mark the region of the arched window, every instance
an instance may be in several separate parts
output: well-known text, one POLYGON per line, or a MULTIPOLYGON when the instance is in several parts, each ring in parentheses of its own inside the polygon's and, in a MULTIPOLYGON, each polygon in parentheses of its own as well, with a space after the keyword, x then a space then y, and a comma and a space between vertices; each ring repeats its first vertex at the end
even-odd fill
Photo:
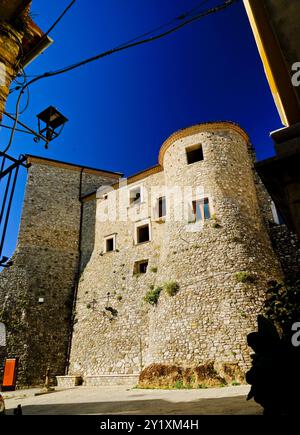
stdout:
POLYGON ((0 323, 0 347, 5 347, 6 345, 6 328, 4 324, 2 323, 0 323))

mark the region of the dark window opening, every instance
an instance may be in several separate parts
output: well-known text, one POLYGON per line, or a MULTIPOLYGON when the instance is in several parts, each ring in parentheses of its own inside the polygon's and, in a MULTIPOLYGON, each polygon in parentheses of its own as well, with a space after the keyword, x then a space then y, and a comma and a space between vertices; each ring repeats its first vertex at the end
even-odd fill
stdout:
POLYGON ((285 221, 281 213, 277 210, 278 218, 278 224, 281 225, 285 225, 285 221))
POLYGON ((158 201, 158 216, 159 218, 167 216, 166 215, 166 197, 160 197, 158 201))
POLYGON ((150 241, 150 235, 149 226, 148 224, 137 228, 137 243, 142 243, 150 241))
POLYGON ((203 150, 201 145, 197 145, 186 149, 187 159, 188 164, 191 164, 204 160, 203 150))
POLYGON ((146 274, 147 272, 148 264, 148 260, 145 260, 141 261, 135 262, 134 267, 134 274, 146 274))
POLYGON ((109 252, 114 251, 114 238, 109 238, 111 239, 107 239, 106 242, 106 252, 109 252))
POLYGON ((141 202, 141 189, 139 186, 138 188, 130 190, 130 205, 140 204, 141 202))

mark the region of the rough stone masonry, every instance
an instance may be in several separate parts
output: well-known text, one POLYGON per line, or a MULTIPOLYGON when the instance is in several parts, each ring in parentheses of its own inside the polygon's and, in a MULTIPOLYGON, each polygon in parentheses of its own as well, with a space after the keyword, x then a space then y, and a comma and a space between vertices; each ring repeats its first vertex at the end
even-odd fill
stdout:
POLYGON ((2 116, 4 111, 6 101, 9 94, 9 88, 12 80, 16 75, 18 68, 17 66, 20 61, 21 55, 21 48, 23 33, 16 30, 11 24, 0 21, 0 121, 2 120, 2 116))
POLYGON ((27 186, 17 248, 12 260, 14 264, 11 268, 3 271, 0 276, 0 319, 7 327, 7 356, 19 356, 19 383, 23 385, 42 384, 48 366, 53 376, 63 374, 66 369, 72 319, 73 300, 78 279, 80 257, 86 258, 92 251, 92 238, 89 246, 85 241, 82 253, 80 244, 83 216, 87 219, 89 212, 93 214, 93 209, 83 210, 81 198, 100 186, 114 183, 119 178, 118 174, 76 166, 28 156, 28 162, 31 166, 28 172, 27 186))
MULTIPOLYGON (((197 125, 174 133, 161 147, 158 165, 129 178, 127 187, 117 184, 119 174, 92 171, 53 161, 29 157, 30 167, 17 249, 13 259, 14 265, 0 275, 0 320, 7 324, 8 336, 8 354, 20 356, 19 383, 32 384, 40 383, 48 365, 54 375, 65 375, 67 366, 69 376, 81 376, 87 384, 118 383, 140 373, 142 369, 154 363, 190 367, 209 362, 235 364, 244 372, 251 362, 245 336, 256 327, 256 315, 262 310, 268 279, 282 279, 285 273, 296 269, 297 243, 273 218, 270 199, 254 170, 254 157, 248 136, 240 127, 227 121, 197 125), (187 198, 189 214, 180 220, 162 218, 161 198, 165 187, 171 189, 175 186, 179 188, 203 186, 203 191, 187 198), (126 219, 99 220, 114 203, 114 198, 124 188, 128 191, 125 209, 126 219), (144 300, 150 289, 163 288, 169 282, 176 282, 180 290, 171 296, 163 289, 156 305, 151 305, 144 300), (157 188, 157 196, 151 205, 147 200, 147 191, 157 188), (112 187, 110 192, 103 194, 103 185, 112 187), (201 219, 203 224, 199 227, 194 222, 201 219), (270 238, 276 232, 275 244, 270 238), (133 194, 137 201, 130 200, 133 194)), ((175 215, 177 208, 167 196, 166 212, 175 215)))

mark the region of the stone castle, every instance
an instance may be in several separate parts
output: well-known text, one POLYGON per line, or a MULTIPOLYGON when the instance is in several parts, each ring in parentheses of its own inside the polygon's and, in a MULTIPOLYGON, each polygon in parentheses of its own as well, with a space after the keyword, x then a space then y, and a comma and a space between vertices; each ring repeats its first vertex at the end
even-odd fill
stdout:
POLYGON ((231 122, 217 122, 197 125, 178 131, 165 141, 160 150, 158 165, 123 180, 122 174, 82 167, 28 155, 30 166, 17 249, 13 257, 13 266, 0 274, 0 319, 7 327, 7 355, 20 357, 19 382, 27 386, 41 383, 47 368, 56 376, 82 377, 86 385, 127 382, 135 383, 140 372, 153 363, 191 367, 212 361, 216 364, 234 364, 244 372, 250 365, 250 355, 245 336, 256 328, 256 316, 262 310, 269 279, 280 279, 299 270, 299 253, 296 239, 281 223, 272 202, 254 169, 255 156, 248 137, 243 129, 231 122), (160 296, 156 302, 150 305, 144 297, 155 291, 160 296), (177 289, 173 293, 165 291, 166 287, 177 289))

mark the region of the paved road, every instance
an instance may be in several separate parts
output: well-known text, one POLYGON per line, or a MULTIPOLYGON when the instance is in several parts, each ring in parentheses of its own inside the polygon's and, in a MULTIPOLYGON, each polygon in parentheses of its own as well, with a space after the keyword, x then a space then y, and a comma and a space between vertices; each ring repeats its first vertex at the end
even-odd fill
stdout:
POLYGON ((107 414, 124 415, 185 415, 228 414, 234 415, 245 414, 261 414, 261 409, 254 401, 246 402, 246 396, 249 390, 249 386, 240 386, 217 389, 197 390, 146 390, 130 389, 123 387, 78 387, 62 391, 57 391, 46 395, 34 396, 36 390, 20 391, 6 394, 6 406, 8 414, 12 414, 14 408, 21 403, 24 415, 103 415, 107 414))

